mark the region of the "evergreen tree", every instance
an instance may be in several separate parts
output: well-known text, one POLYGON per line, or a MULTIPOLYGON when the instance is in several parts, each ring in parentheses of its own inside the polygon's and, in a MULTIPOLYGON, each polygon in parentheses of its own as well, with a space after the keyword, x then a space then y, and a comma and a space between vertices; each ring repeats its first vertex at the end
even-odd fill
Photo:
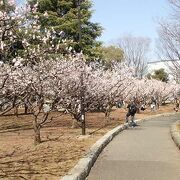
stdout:
POLYGON ((13 0, 0 0, 0 10, 2 11, 6 11, 4 12, 8 13, 12 12, 15 8, 15 1, 13 0))
POLYGON ((56 40, 61 41, 62 35, 63 33, 63 39, 66 38, 66 44, 70 47, 77 52, 82 51, 86 55, 88 60, 91 60, 100 56, 99 48, 101 44, 100 42, 96 41, 96 38, 101 35, 102 29, 98 23, 94 23, 90 21, 92 13, 91 6, 92 8, 92 3, 88 0, 30 0, 30 4, 38 2, 38 12, 40 16, 40 20, 41 26, 45 29, 53 28, 56 33, 56 40))
POLYGON ((19 50, 23 49, 21 41, 20 42, 18 34, 17 30, 20 22, 19 18, 17 18, 19 21, 16 21, 14 17, 15 15, 15 1, 13 0, 1 0, 0 5, 0 61, 6 62, 10 62, 18 53, 19 50))

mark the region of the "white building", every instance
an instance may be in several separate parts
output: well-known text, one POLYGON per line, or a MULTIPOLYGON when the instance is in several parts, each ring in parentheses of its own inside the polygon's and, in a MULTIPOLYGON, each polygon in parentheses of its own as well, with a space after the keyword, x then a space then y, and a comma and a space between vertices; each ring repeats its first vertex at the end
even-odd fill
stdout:
MULTIPOLYGON (((173 66, 174 68, 174 63, 173 63, 174 61, 168 60, 164 60, 162 61, 148 62, 147 65, 147 73, 151 73, 151 74, 156 70, 158 70, 162 68, 164 69, 166 73, 168 73, 170 81, 171 80, 175 80, 176 78, 174 76, 174 72, 172 70, 173 66)), ((179 64, 180 66, 180 60, 176 60, 175 62, 179 64)))

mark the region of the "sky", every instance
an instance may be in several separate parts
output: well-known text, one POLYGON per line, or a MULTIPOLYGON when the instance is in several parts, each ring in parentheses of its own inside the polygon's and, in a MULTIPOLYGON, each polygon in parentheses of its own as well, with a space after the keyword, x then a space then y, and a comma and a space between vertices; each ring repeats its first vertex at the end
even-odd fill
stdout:
MULTIPOLYGON (((113 44, 115 42, 124 35, 132 34, 130 35, 137 36, 146 37, 151 39, 151 46, 150 61, 154 61, 158 60, 156 46, 156 41, 158 37, 157 31, 158 23, 157 24, 158 18, 164 17, 163 18, 167 17, 170 12, 170 8, 168 4, 167 0, 92 0, 93 4, 92 10, 93 10, 92 18, 92 22, 98 22, 104 29, 102 34, 99 40, 103 42, 107 45, 113 44)), ((20 4, 26 0, 15 0, 20 4)))
POLYGON ((92 22, 98 22, 104 29, 102 35, 99 40, 103 41, 106 45, 110 44, 117 40, 124 35, 130 34, 134 36, 139 36, 146 37, 151 39, 151 48, 152 52, 151 55, 151 59, 156 59, 156 47, 155 42, 158 37, 157 30, 158 24, 157 22, 159 17, 167 17, 170 12, 170 9, 167 0, 113 0, 109 1, 103 0, 93 0, 93 5, 92 10, 93 8, 92 22))

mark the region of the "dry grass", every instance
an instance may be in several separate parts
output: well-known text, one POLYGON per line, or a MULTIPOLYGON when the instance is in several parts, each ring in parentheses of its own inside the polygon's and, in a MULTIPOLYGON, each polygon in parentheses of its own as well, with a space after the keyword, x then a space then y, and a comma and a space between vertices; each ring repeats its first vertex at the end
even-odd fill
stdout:
MULTIPOLYGON (((108 131, 114 127, 124 122, 124 119, 126 111, 123 109, 114 109, 111 115, 111 119, 108 123, 104 117, 104 113, 87 113, 86 119, 87 123, 87 134, 92 134, 82 139, 81 133, 81 129, 78 128, 74 129, 71 128, 72 124, 71 116, 67 115, 60 116, 56 113, 51 114, 53 116, 59 116, 52 122, 42 129, 41 136, 43 141, 40 145, 34 146, 33 143, 32 115, 20 115, 18 118, 10 115, 0 117, 0 179, 7 180, 15 180, 27 179, 36 180, 56 180, 67 173, 88 150, 96 141, 108 131)), ((165 106, 160 108, 157 112, 151 112, 147 110, 141 114, 137 114, 136 118, 143 118, 155 114, 167 112, 172 112, 173 106, 165 106)))
POLYGON ((179 125, 178 123, 177 128, 180 134, 180 123, 179 125))

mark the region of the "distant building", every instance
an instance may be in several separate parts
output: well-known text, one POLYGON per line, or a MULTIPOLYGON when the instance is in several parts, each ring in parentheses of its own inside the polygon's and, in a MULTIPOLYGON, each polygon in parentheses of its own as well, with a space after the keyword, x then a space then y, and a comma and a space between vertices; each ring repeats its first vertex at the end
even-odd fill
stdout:
MULTIPOLYGON (((175 61, 169 60, 161 60, 163 61, 148 62, 147 65, 147 73, 151 73, 151 74, 156 70, 158 70, 162 68, 164 69, 167 74, 168 72, 169 78, 170 80, 174 80, 177 78, 174 76, 174 72, 172 71, 173 63, 175 61)), ((180 66, 180 60, 176 60, 177 64, 178 62, 180 66)))

